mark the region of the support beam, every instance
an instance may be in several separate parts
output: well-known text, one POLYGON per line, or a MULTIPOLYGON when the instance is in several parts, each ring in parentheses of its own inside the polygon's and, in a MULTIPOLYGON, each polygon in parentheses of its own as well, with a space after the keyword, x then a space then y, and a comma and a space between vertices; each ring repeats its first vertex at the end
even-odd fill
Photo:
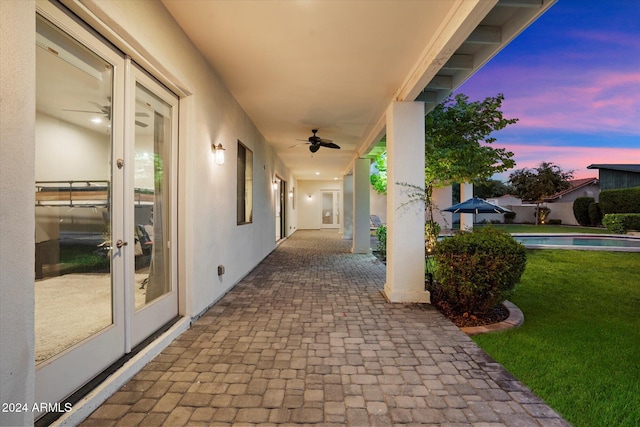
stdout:
POLYGON ((466 71, 473 70, 474 60, 473 55, 459 54, 454 54, 445 64, 442 69, 453 70, 457 70, 466 71))
POLYGON ((370 159, 358 159, 354 160, 353 180, 353 238, 352 253, 369 253, 371 240, 370 237, 370 182, 369 178, 370 170, 370 159))
POLYGON ((437 89, 452 90, 453 86, 452 77, 448 76, 436 75, 429 83, 424 89, 437 89))
POLYGON ((543 0, 500 0, 497 5, 498 6, 510 7, 529 8, 541 8, 544 4, 543 0))
POLYGON ((500 27, 496 26, 492 26, 480 25, 473 31, 465 41, 465 43, 480 44, 500 44, 502 41, 502 31, 500 27))
POLYGON ((404 206, 409 200, 406 195, 409 189, 397 184, 402 182, 424 187, 424 137, 425 131, 424 104, 420 102, 393 102, 387 110, 387 265, 384 292, 388 300, 394 302, 430 302, 429 292, 425 290, 425 257, 424 234, 425 208, 423 203, 414 203, 404 206))
MULTIPOLYGON (((474 214, 464 213, 460 213, 460 230, 468 230, 473 229, 474 214)), ((463 202, 473 197, 473 183, 460 183, 460 201, 463 202)))

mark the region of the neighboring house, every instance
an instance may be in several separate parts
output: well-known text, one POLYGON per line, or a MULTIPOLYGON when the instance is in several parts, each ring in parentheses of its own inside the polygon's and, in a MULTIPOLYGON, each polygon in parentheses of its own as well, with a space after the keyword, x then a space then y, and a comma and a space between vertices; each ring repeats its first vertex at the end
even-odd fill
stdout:
POLYGON ((573 180, 569 181, 570 187, 551 196, 544 199, 545 204, 543 204, 551 210, 546 220, 560 220, 563 225, 579 225, 573 213, 573 202, 580 197, 593 197, 597 203, 600 188, 598 178, 588 178, 573 180))
POLYGON ((640 186, 640 164, 593 164, 586 167, 589 169, 599 169, 600 190, 620 189, 640 186))
MULTIPOLYGON (((0 227, 0 402, 31 410, 0 413, 0 425, 27 425, 76 392, 72 412, 63 415, 65 425, 75 425, 202 315, 276 248, 276 242, 302 228, 335 228, 351 241, 354 254, 370 251, 370 194, 368 153, 386 134, 389 181, 420 183, 424 180, 424 116, 543 13, 555 0, 340 2, 193 1, 5 0, 0 1, 0 227), (341 149, 323 148, 316 153, 322 137, 335 141, 341 149)), ((390 186, 386 219, 391 245, 384 292, 392 302, 430 302, 424 287, 424 215, 407 215, 402 187, 390 186)))

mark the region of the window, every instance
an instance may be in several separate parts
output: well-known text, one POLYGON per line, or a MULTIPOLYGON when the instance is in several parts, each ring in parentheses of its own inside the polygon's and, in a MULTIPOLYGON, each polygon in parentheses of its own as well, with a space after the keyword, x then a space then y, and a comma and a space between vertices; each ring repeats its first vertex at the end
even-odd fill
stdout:
POLYGON ((253 153, 238 140, 237 159, 237 225, 252 223, 253 191, 253 153))

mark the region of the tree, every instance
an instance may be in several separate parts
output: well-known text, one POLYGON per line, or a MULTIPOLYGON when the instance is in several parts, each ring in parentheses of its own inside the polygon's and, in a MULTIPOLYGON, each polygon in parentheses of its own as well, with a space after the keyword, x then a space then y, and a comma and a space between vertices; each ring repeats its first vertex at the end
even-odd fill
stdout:
MULTIPOLYGON (((443 187, 456 182, 471 182, 477 179, 487 179, 496 173, 502 172, 515 167, 514 154, 503 148, 496 148, 488 146, 497 140, 490 134, 511 124, 516 123, 518 119, 505 119, 500 109, 504 98, 502 94, 479 101, 470 102, 465 94, 458 94, 453 98, 448 98, 427 114, 425 118, 425 188, 443 187)), ((376 169, 381 172, 370 180, 378 193, 385 193, 387 188, 386 175, 386 153, 382 153, 375 160, 376 169)))
POLYGON ((499 180, 491 179, 478 179, 473 182, 473 188, 474 196, 484 199, 503 196, 510 193, 511 191, 510 187, 503 182, 499 180))
POLYGON ((510 174, 509 181, 514 190, 515 195, 526 201, 532 201, 536 203, 536 223, 540 223, 542 219, 540 213, 540 204, 548 197, 560 191, 567 190, 570 186, 569 180, 573 178, 573 171, 565 172, 558 166, 550 162, 542 162, 537 168, 526 168, 517 170, 510 174))

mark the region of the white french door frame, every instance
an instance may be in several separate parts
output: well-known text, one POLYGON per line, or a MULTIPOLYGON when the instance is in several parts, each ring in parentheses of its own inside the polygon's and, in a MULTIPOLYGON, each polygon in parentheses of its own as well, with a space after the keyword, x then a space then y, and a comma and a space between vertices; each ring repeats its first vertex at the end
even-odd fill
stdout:
POLYGON ((125 228, 128 241, 132 243, 125 264, 126 283, 125 304, 125 328, 129 333, 125 334, 125 352, 129 353, 134 346, 138 344, 162 326, 178 315, 177 264, 177 202, 178 114, 178 97, 149 76, 127 57, 125 63, 127 80, 125 91, 126 97, 125 146, 128 168, 125 164, 125 183, 126 195, 125 228), (169 221, 170 232, 165 243, 165 250, 169 250, 169 271, 170 291, 147 304, 138 311, 135 306, 135 285, 134 233, 135 224, 134 201, 134 174, 136 113, 136 89, 138 83, 171 106, 170 151, 166 169, 170 176, 169 187, 165 191, 169 197, 163 203, 169 203, 169 216, 162 220, 169 221))
POLYGON ((112 324, 70 348, 37 365, 35 377, 35 402, 60 402, 106 369, 142 341, 178 315, 178 228, 177 224, 178 210, 178 97, 139 68, 129 59, 50 2, 38 1, 36 5, 36 13, 50 22, 66 34, 113 66, 113 80, 111 104, 111 242, 121 240, 127 244, 118 249, 114 243, 111 258, 112 324), (171 105, 171 135, 170 160, 167 165, 171 175, 166 201, 169 205, 169 235, 165 238, 169 252, 171 290, 135 311, 135 287, 134 184, 134 156, 136 82, 171 105))

